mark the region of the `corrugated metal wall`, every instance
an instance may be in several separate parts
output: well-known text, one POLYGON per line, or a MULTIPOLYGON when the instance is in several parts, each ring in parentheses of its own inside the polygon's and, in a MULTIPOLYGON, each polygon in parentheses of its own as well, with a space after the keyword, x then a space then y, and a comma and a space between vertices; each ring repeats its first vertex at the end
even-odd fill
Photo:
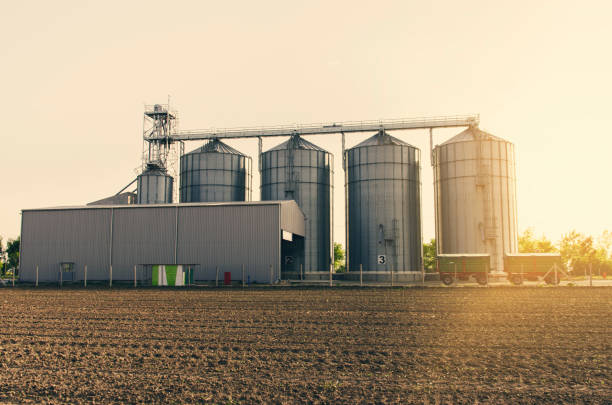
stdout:
POLYGON ((133 272, 133 264, 173 264, 175 259, 174 250, 176 234, 176 207, 144 207, 140 209, 114 209, 113 220, 113 279, 120 274, 127 274, 129 279, 133 272))
POLYGON ((148 264, 200 264, 196 269, 196 280, 215 280, 216 266, 220 266, 220 278, 225 271, 231 271, 233 280, 241 280, 243 263, 251 282, 270 282, 270 265, 272 265, 275 279, 280 275, 280 228, 296 233, 303 232, 303 215, 295 203, 287 203, 219 205, 186 205, 67 208, 68 209, 27 210, 22 213, 22 249, 20 279, 29 282, 35 281, 35 268, 39 265, 39 282, 57 282, 60 262, 75 262, 76 280, 83 280, 83 266, 88 265, 88 280, 109 280, 110 259, 112 254, 113 280, 133 280, 133 265, 148 264), (285 225, 281 223, 281 206, 284 219, 285 225))
POLYGON ((181 263, 198 263, 203 264, 196 269, 195 278, 201 280, 214 280, 216 276, 216 266, 220 267, 220 278, 223 272, 230 271, 233 279, 241 279, 243 263, 251 282, 270 282, 269 266, 273 265, 277 271, 279 259, 279 205, 261 206, 248 206, 210 207, 204 210, 198 207, 182 207, 179 211, 178 227, 179 231, 178 258, 181 263))
POLYGON ((88 263, 88 280, 108 279, 110 252, 110 231, 111 209, 74 210, 70 209, 58 211, 23 212, 22 239, 23 249, 21 253, 21 264, 20 279, 26 281, 35 281, 35 267, 39 265, 39 281, 56 281, 58 276, 60 262, 74 262, 78 278, 83 277, 83 265, 88 263))

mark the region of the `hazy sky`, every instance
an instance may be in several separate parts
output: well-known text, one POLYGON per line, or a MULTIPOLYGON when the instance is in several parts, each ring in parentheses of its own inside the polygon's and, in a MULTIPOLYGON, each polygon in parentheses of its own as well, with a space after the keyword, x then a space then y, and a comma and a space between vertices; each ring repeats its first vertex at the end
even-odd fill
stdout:
MULTIPOLYGON (((1 174, 0 236, 18 236, 22 208, 83 204, 114 194, 132 179, 140 165, 143 104, 166 103, 168 95, 179 113, 181 129, 267 125, 478 113, 481 117, 481 128, 516 144, 518 188, 518 222, 521 230, 531 226, 555 240, 571 229, 593 234, 612 228, 611 193, 608 182, 612 166, 612 54, 610 50, 612 5, 607 1, 264 1, 16 1, 0 0, 2 11, 0 18, 0 110, 5 118, 0 132, 1 174)), ((392 134, 422 149, 424 238, 434 237, 432 173, 428 158, 427 131, 409 131, 392 134)), ((343 201, 343 178, 339 136, 316 136, 308 139, 335 154, 335 201, 343 201)), ((337 203, 335 239, 344 243, 344 204, 337 203)), ((228 140, 228 144, 256 158, 257 142, 228 140)), ((441 143, 460 130, 436 130, 436 143, 441 143)), ((347 135, 348 148, 371 134, 347 135)), ((275 137, 264 141, 264 150, 284 140, 275 137)), ((255 198, 259 199, 259 176, 255 173, 255 198)), ((189 143, 186 150, 196 149, 199 143, 189 143)))

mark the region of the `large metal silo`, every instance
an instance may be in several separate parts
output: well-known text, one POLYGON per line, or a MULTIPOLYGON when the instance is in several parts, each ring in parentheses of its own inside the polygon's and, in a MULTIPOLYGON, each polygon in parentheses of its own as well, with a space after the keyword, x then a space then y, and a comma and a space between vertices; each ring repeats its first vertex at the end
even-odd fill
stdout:
POLYGON ((180 202, 215 202, 248 201, 252 200, 252 159, 217 139, 213 139, 201 147, 181 156, 180 185, 180 202))
POLYGON ((173 177, 167 174, 167 170, 154 165, 148 165, 144 172, 137 177, 137 204, 156 204, 173 203, 173 177))
POLYGON ((518 251, 515 160, 513 144, 474 127, 470 127, 441 145, 437 145, 433 150, 435 200, 436 208, 436 236, 438 253, 443 254, 476 253, 488 253, 491 257, 491 269, 498 272, 503 271, 503 252, 514 253, 518 251))
POLYGON ((331 235, 332 219, 333 156, 325 150, 303 139, 299 135, 294 135, 287 141, 261 154, 261 200, 295 200, 305 215, 304 273, 310 273, 323 271, 329 272, 332 261, 332 239, 331 235))
POLYGON ((371 279, 388 279, 391 271, 404 273, 421 271, 422 255, 420 159, 420 150, 380 130, 377 134, 354 147, 345 151, 346 167, 348 270, 352 272, 358 272, 361 265, 364 273, 371 279))

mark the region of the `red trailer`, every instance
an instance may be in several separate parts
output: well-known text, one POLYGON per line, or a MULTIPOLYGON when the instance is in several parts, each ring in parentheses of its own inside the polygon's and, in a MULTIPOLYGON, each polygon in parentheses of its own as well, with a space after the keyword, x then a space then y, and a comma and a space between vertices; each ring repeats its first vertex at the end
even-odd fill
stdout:
POLYGON ((508 280, 515 285, 521 285, 525 280, 530 281, 544 281, 548 284, 559 284, 562 278, 567 277, 567 273, 563 269, 560 253, 520 253, 510 254, 506 253, 504 257, 504 272, 506 272, 508 280))

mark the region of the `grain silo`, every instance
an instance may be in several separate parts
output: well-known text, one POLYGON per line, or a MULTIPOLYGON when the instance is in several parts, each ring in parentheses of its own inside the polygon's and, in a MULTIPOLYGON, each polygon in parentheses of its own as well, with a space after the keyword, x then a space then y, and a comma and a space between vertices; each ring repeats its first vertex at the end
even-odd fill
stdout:
POLYGON ((137 204, 156 204, 173 203, 173 184, 174 180, 172 176, 168 175, 167 170, 153 164, 148 164, 145 170, 137 178, 137 204))
POLYGON ((180 160, 180 202, 217 202, 248 201, 252 200, 252 159, 217 139, 212 139, 203 146, 182 156, 180 160))
POLYGON ((422 256, 420 170, 420 150, 380 130, 377 134, 345 152, 346 159, 348 268, 350 272, 359 272, 361 266, 370 279, 387 279, 390 272, 405 272, 421 271, 422 256))
POLYGON ((503 252, 514 253, 518 251, 517 232, 515 160, 513 144, 474 127, 470 127, 441 145, 437 145, 433 151, 437 249, 439 254, 482 253, 490 254, 492 271, 503 271, 503 252))
POLYGON ((332 221, 333 157, 329 152, 305 140, 298 135, 294 135, 287 141, 261 154, 261 200, 295 200, 305 215, 305 240, 303 269, 305 273, 329 272, 332 261, 332 240, 331 233, 332 221))

